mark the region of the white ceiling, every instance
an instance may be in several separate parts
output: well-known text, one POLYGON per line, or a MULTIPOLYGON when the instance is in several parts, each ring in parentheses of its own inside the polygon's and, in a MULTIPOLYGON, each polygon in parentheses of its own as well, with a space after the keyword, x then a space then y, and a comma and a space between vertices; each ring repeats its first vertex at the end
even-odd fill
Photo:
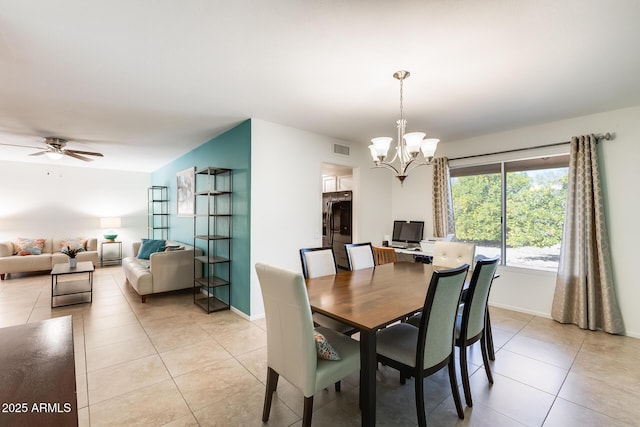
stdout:
MULTIPOLYGON (((90 167, 127 170, 152 171, 249 117, 253 117, 364 144, 378 135, 394 136, 399 107, 399 85, 391 75, 401 68, 413 74, 405 83, 405 113, 410 131, 423 130, 446 141, 640 104, 640 2, 636 0, 434 0, 408 1, 360 0, 182 0, 117 0, 93 2, 82 0, 0 0, 0 142, 38 147, 42 136, 57 136, 71 140, 67 148, 104 152, 90 167)), ((28 157, 35 149, 1 146, 0 160, 47 162, 46 156, 28 157)), ((65 157, 63 164, 83 166, 83 162, 65 157)))

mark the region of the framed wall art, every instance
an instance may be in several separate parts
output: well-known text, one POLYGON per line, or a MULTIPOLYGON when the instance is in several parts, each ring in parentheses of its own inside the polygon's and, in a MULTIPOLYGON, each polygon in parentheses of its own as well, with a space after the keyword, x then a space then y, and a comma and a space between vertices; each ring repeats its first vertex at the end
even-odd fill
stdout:
POLYGON ((179 172, 176 174, 177 182, 177 216, 194 216, 195 178, 195 169, 192 167, 179 172))

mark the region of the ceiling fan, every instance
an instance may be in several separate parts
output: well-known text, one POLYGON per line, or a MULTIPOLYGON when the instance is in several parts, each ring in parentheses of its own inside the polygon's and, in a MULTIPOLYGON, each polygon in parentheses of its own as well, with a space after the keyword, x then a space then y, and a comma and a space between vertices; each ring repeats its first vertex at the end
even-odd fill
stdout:
MULTIPOLYGON (((75 150, 64 148, 69 141, 65 139, 56 137, 45 137, 43 142, 47 147, 42 151, 30 154, 30 156, 34 156, 45 155, 51 159, 56 160, 63 158, 65 155, 87 162, 93 161, 93 159, 85 156, 90 156, 103 157, 103 154, 96 152, 75 150)), ((36 148, 34 147, 14 144, 0 143, 0 145, 14 146, 28 148, 36 148)))

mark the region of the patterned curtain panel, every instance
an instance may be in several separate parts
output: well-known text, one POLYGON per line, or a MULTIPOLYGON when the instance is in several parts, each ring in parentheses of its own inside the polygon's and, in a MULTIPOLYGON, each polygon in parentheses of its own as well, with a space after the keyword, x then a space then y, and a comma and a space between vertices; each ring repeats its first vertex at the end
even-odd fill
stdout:
POLYGON ((433 179, 433 210, 434 226, 433 233, 434 237, 445 237, 449 234, 455 234, 452 197, 450 183, 450 176, 448 164, 448 160, 446 157, 434 158, 433 179))
POLYGON ((618 306, 611 269, 610 250, 602 199, 596 147, 597 140, 595 135, 572 137, 569 171, 567 205, 559 267, 552 309, 552 318, 561 323, 573 323, 583 329, 602 330, 614 334, 624 333, 623 320, 618 306))

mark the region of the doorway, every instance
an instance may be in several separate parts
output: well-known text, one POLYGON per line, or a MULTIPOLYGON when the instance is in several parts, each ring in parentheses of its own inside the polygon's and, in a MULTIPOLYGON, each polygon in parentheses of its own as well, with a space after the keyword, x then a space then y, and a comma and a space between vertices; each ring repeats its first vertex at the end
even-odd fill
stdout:
POLYGON ((344 244, 352 243, 353 227, 353 168, 341 165, 326 163, 322 163, 322 247, 333 247, 338 268, 349 269, 344 244))

